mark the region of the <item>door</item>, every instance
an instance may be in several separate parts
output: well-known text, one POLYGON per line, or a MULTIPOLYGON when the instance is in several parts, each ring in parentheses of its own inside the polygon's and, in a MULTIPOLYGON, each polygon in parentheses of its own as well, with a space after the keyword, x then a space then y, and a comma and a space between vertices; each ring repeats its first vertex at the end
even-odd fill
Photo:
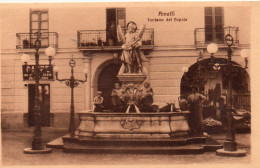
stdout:
POLYGON ((107 45, 112 46, 116 45, 120 45, 117 40, 117 25, 120 25, 123 31, 124 29, 125 31, 126 24, 125 13, 125 9, 123 8, 113 8, 111 9, 107 9, 107 22, 106 26, 107 38, 107 45))
POLYGON ((101 72, 98 79, 98 90, 101 91, 102 91, 102 96, 104 99, 104 100, 103 104, 105 109, 110 109, 112 108, 111 99, 111 94, 112 90, 114 87, 114 83, 119 82, 118 78, 117 77, 119 70, 121 65, 119 64, 112 64, 107 66, 106 66, 101 72))
MULTIPOLYGON (((41 105, 41 126, 45 127, 49 127, 50 125, 50 85, 48 84, 40 84, 39 87, 40 101, 42 102, 41 105)), ((35 125, 34 122, 34 111, 35 93, 35 84, 29 84, 28 88, 28 101, 29 105, 28 106, 29 108, 28 113, 29 111, 28 118, 28 123, 29 127, 31 127, 35 125)))
POLYGON ((30 41, 31 47, 33 47, 36 39, 39 38, 41 41, 41 46, 44 47, 48 47, 49 45, 49 35, 48 30, 49 32, 48 15, 48 11, 46 10, 32 10, 30 14, 30 41), (39 33, 38 35, 36 34, 39 33))

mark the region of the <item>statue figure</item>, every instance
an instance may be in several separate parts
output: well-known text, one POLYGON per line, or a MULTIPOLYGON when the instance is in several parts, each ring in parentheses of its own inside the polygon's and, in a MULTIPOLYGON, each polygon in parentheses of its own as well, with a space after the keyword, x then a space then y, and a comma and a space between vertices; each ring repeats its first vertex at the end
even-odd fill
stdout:
POLYGON ((114 111, 118 112, 122 112, 122 111, 124 107, 124 90, 120 88, 120 84, 119 83, 115 83, 114 85, 114 89, 113 89, 111 94, 112 98, 111 99, 114 111))
POLYGON ((102 96, 101 97, 102 93, 103 92, 99 91, 97 92, 97 96, 95 97, 93 102, 94 106, 94 112, 102 112, 103 110, 103 106, 102 103, 103 105, 103 100, 104 100, 102 96))
POLYGON ((135 85, 136 84, 131 83, 133 84, 128 84, 128 88, 127 86, 125 93, 125 98, 128 105, 126 112, 127 113, 131 112, 135 110, 135 112, 140 113, 140 111, 138 107, 137 108, 138 100, 139 100, 138 97, 139 97, 138 94, 138 90, 135 85))
POLYGON ((153 101, 153 94, 154 96, 153 90, 150 86, 150 83, 146 82, 144 84, 144 88, 142 88, 142 93, 141 102, 144 106, 148 106, 152 105, 153 101))
POLYGON ((144 69, 142 63, 145 59, 144 55, 143 54, 140 49, 141 43, 141 39, 145 29, 145 25, 141 28, 138 35, 136 34, 137 26, 135 22, 131 21, 127 23, 127 32, 124 37, 120 25, 118 25, 118 31, 119 40, 120 40, 124 43, 122 46, 123 51, 122 54, 121 58, 122 62, 123 62, 119 72, 119 74, 128 73, 143 73, 144 69))

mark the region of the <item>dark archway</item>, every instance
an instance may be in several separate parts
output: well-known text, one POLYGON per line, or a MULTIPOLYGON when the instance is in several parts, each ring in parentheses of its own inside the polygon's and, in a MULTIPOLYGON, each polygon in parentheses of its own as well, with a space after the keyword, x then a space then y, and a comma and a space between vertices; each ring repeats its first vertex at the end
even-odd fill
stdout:
POLYGON ((101 71, 98 77, 98 90, 101 91, 102 91, 102 95, 104 99, 104 103, 103 104, 105 109, 111 109, 112 105, 111 104, 111 94, 112 90, 114 87, 114 83, 119 82, 118 78, 117 77, 119 70, 121 66, 120 64, 110 64, 106 66, 101 70, 101 71))
MULTIPOLYGON (((188 72, 183 75, 181 81, 181 86, 180 91, 181 95, 186 95, 190 93, 191 91, 192 86, 194 86, 198 87, 200 91, 204 91, 204 85, 211 80, 213 80, 217 75, 221 75, 222 77, 221 85, 222 85, 224 89, 227 89, 227 67, 225 66, 227 63, 227 59, 223 58, 214 58, 214 60, 213 60, 209 59, 202 60, 200 63, 201 67, 198 62, 190 66, 188 72), (215 63, 220 63, 218 64, 222 65, 219 71, 214 71, 212 67, 215 63)), ((243 68, 238 64, 234 62, 232 62, 233 67, 232 68, 232 88, 237 91, 241 93, 245 92, 249 92, 249 76, 245 69, 243 68)))
MULTIPOLYGON (((228 88, 228 82, 227 59, 223 58, 216 58, 212 59, 208 58, 196 63, 189 67, 188 72, 184 74, 181 80, 180 92, 183 97, 187 97, 191 92, 191 88, 194 86, 198 87, 199 92, 205 94, 211 100, 215 100, 224 95, 228 88), (216 62, 222 67, 218 71, 214 71, 212 67, 216 62), (211 82, 211 87, 208 86, 211 82)), ((246 70, 236 63, 232 61, 232 83, 233 101, 233 105, 238 108, 244 108, 250 111, 250 83, 249 76, 246 70)))

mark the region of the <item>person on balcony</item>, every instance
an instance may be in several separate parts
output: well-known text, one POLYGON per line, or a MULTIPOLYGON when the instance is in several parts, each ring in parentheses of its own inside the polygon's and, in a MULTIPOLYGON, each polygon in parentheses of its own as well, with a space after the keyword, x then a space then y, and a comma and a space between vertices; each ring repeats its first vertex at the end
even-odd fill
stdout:
POLYGON ((196 87, 192 87, 192 92, 188 97, 188 101, 190 113, 189 122, 190 132, 191 136, 203 136, 203 118, 202 109, 201 105, 206 102, 207 98, 203 95, 198 93, 198 88, 196 87))
POLYGON ((108 31, 108 42, 109 46, 114 46, 116 43, 117 34, 116 31, 116 27, 115 22, 111 22, 111 24, 108 31))
POLYGON ((127 23, 127 32, 125 36, 123 36, 122 31, 120 26, 118 26, 118 29, 119 37, 123 42, 124 43, 122 46, 123 51, 122 54, 121 59, 123 63, 120 69, 119 74, 119 75, 125 73, 143 73, 144 69, 142 63, 145 59, 144 55, 143 54, 140 49, 141 43, 141 38, 144 32, 145 28, 145 26, 143 26, 138 35, 136 34, 137 26, 135 22, 131 21, 127 23))

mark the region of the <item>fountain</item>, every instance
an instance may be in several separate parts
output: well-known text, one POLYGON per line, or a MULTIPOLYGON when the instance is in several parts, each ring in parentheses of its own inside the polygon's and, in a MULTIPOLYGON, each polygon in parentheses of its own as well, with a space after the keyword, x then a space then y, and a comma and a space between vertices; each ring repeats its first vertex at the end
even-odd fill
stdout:
POLYGON ((119 84, 115 84, 115 88, 112 92, 112 101, 116 111, 110 113, 98 112, 86 112, 78 113, 80 120, 79 133, 78 137, 81 139, 96 138, 160 138, 166 139, 173 138, 176 133, 187 133, 189 129, 188 127, 187 118, 189 113, 188 111, 168 112, 159 112, 158 106, 152 105, 153 101, 153 91, 148 82, 144 82, 144 87, 140 87, 147 77, 146 71, 142 64, 145 58, 139 47, 141 46, 141 39, 145 28, 144 24, 137 35, 135 33, 137 27, 135 23, 131 21, 127 25, 128 29, 127 33, 124 37, 119 25, 118 28, 119 36, 123 43, 122 48, 123 49, 121 59, 123 63, 117 76, 122 85, 121 89, 119 84))
POLYGON ((118 28, 119 36, 123 43, 122 48, 123 49, 121 59, 123 63, 120 69, 117 77, 122 84, 122 87, 117 82, 111 94, 111 102, 114 108, 114 112, 102 112, 84 111, 78 113, 80 123, 78 129, 78 135, 72 138, 68 136, 63 136, 63 150, 71 152, 103 152, 107 151, 112 152, 118 151, 119 152, 124 151, 131 152, 166 153, 203 153, 205 149, 201 146, 194 146, 190 147, 184 146, 194 143, 198 143, 205 142, 206 137, 194 138, 189 137, 189 128, 188 123, 189 111, 179 111, 173 110, 174 103, 168 103, 169 108, 164 108, 160 111, 157 105, 153 105, 153 91, 148 82, 144 82, 147 76, 146 71, 142 64, 145 58, 139 48, 141 44, 141 40, 145 25, 140 30, 137 37, 135 33, 137 27, 134 22, 127 23, 128 30, 127 34, 123 36, 120 26, 118 28))

